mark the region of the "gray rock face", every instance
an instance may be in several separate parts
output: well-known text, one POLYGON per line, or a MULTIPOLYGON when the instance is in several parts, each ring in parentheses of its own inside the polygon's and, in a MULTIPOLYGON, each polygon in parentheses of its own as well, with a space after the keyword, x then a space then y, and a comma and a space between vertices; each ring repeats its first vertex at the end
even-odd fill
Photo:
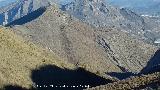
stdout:
POLYGON ((20 18, 38 9, 41 7, 45 7, 49 5, 49 4, 50 3, 45 0, 17 0, 17 1, 9 5, 10 6, 2 7, 0 10, 0 25, 5 25, 10 23, 15 20, 20 18))
POLYGON ((118 13, 118 9, 111 7, 113 6, 107 5, 102 1, 104 0, 74 0, 76 1, 72 2, 69 4, 62 6, 63 7, 62 10, 69 12, 69 13, 77 18, 86 22, 97 27, 109 25, 112 25, 113 27, 113 23, 119 21, 118 17, 119 18, 123 18, 121 14, 120 13, 119 11, 118 13))
POLYGON ((119 29, 125 31, 123 32, 127 32, 133 36, 134 36, 137 38, 153 44, 154 40, 150 39, 155 37, 146 37, 145 35, 149 29, 150 30, 152 34, 158 31, 159 26, 156 22, 149 19, 141 16, 133 12, 132 11, 125 8, 119 9, 107 4, 104 0, 74 0, 74 1, 66 5, 62 5, 61 9, 64 11, 66 11, 70 14, 84 22, 88 23, 96 27, 115 27, 119 29))

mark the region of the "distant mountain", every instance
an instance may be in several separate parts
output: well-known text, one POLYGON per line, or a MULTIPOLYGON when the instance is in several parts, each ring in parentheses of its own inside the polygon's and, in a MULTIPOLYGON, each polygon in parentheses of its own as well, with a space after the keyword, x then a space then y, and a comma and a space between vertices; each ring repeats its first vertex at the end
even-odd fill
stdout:
POLYGON ((4 7, 0 8, 0 25, 5 25, 11 22, 24 16, 40 8, 41 7, 49 6, 49 2, 48 2, 45 0, 18 0, 15 2, 11 3, 11 4, 4 7))
POLYGON ((17 1, 15 0, 0 0, 0 7, 1 7, 5 6, 11 3, 17 1))
POLYGON ((148 18, 143 17, 140 15, 126 8, 120 8, 122 9, 116 8, 110 5, 104 0, 75 0, 65 5, 62 5, 61 9, 64 11, 65 11, 77 18, 84 22, 85 22, 93 26, 98 27, 114 27, 124 31, 125 32, 127 32, 132 35, 140 39, 146 40, 147 42, 152 43, 153 43, 156 37, 153 36, 157 36, 160 34, 156 35, 150 35, 151 37, 146 36, 144 35, 148 33, 148 30, 152 30, 151 32, 152 34, 158 30, 159 25, 153 21, 148 18))
POLYGON ((66 11, 70 14, 81 20, 86 22, 94 26, 99 27, 109 26, 112 27, 116 26, 117 27, 121 27, 120 25, 124 24, 123 26, 126 28, 128 28, 125 24, 131 24, 131 26, 137 29, 145 29, 145 26, 143 24, 145 23, 143 18, 141 17, 137 14, 129 10, 122 8, 124 9, 119 9, 112 6, 104 2, 106 1, 102 0, 79 0, 74 0, 74 1, 68 4, 62 6, 62 10, 66 11), (137 25, 135 24, 139 24, 139 26, 137 25))
MULTIPOLYGON (((159 23, 160 25, 160 19, 153 19, 151 20, 147 17, 143 17, 140 15, 126 8, 116 8, 108 4, 109 0, 106 4, 106 1, 104 0, 70 0, 72 1, 66 0, 67 1, 61 0, 18 0, 15 2, 11 3, 11 4, 4 7, 0 8, 0 25, 7 25, 16 20, 34 11, 38 11, 33 15, 30 17, 34 18, 42 14, 45 10, 46 9, 41 7, 46 7, 55 3, 60 6, 62 10, 67 12, 80 20, 96 27, 114 27, 129 33, 133 36, 152 44, 160 38, 160 33, 158 28, 160 28, 159 23)), ((147 3, 151 3, 151 1, 144 1, 146 2, 144 3, 140 0, 139 2, 143 4, 137 4, 138 2, 137 0, 130 4, 135 4, 137 7, 142 6, 140 7, 144 7, 148 6, 145 3, 147 3)), ((130 6, 129 2, 128 0, 124 0, 123 3, 120 1, 115 1, 112 3, 121 2, 122 4, 126 4, 130 6)), ((158 3, 157 4, 157 8, 159 4, 159 2, 158 1, 153 1, 158 3)), ((150 9, 152 11, 156 11, 151 9, 150 9)))
POLYGON ((153 16, 158 15, 159 17, 160 13, 160 10, 159 12, 160 6, 160 1, 158 0, 131 0, 133 1, 129 0, 107 0, 107 2, 115 6, 120 7, 124 7, 132 10, 140 14, 155 15, 153 16))

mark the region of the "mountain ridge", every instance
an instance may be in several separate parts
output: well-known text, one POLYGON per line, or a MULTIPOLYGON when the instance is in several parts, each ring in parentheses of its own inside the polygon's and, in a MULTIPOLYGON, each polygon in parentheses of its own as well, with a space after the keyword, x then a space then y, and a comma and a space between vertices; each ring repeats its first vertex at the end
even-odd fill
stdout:
MULTIPOLYGON (((70 3, 65 5, 62 5, 61 9, 67 12, 77 18, 84 22, 96 27, 115 27, 119 29, 129 33, 129 34, 138 38, 139 39, 151 44, 154 44, 154 40, 158 38, 159 37, 154 37, 154 35, 147 36, 145 35, 149 33, 154 34, 159 31, 158 28, 159 28, 159 24, 154 21, 149 19, 150 18, 143 17, 136 13, 126 8, 122 8, 120 9, 112 6, 103 0, 97 0, 99 1, 93 0, 85 0, 79 1, 75 0, 70 3), (150 30, 152 32, 147 32, 150 30)), ((156 34, 155 36, 159 35, 160 34, 156 34)))
POLYGON ((31 85, 32 87, 32 83, 30 77, 30 73, 32 69, 35 69, 42 65, 46 65, 48 64, 55 65, 62 68, 66 67, 71 69, 75 67, 74 66, 61 58, 61 59, 52 52, 48 52, 47 50, 40 47, 32 43, 25 40, 20 36, 16 35, 11 29, 0 27, 0 62, 1 60, 0 66, 1 64, 0 71, 0 88, 8 84, 19 85, 23 87, 30 88, 31 85))
POLYGON ((110 65, 106 63, 109 63, 113 65, 112 69, 108 69, 112 71, 116 70, 121 71, 121 70, 117 65, 124 67, 128 70, 130 71, 137 72, 142 69, 145 65, 144 61, 146 60, 146 62, 150 59, 152 54, 157 50, 154 46, 150 45, 132 38, 126 33, 117 30, 113 28, 109 29, 109 28, 104 29, 104 28, 101 29, 93 28, 75 18, 63 12, 56 9, 55 10, 54 6, 48 8, 46 12, 38 18, 21 26, 17 25, 16 25, 12 27, 16 33, 21 35, 27 39, 37 44, 41 45, 45 48, 47 48, 54 52, 56 52, 58 55, 67 59, 73 63, 77 65, 81 65, 86 67, 92 71, 94 67, 94 72, 99 71, 104 73, 106 68, 103 67, 110 65), (100 64, 98 68, 97 69, 99 70, 96 70, 94 65, 97 65, 95 64, 90 64, 93 63, 98 63, 100 64), (127 63, 133 64, 127 66, 127 64, 123 64, 128 60, 132 60, 127 63), (130 63, 135 59, 138 60, 133 63, 130 63), (137 68, 135 69, 134 65, 137 65, 137 68), (129 54, 125 53, 124 50, 129 53, 129 54), (104 63, 99 63, 99 61, 103 62, 104 63), (133 66, 134 68, 131 67, 133 66), (128 69, 131 68, 133 69, 128 69))
MULTIPOLYGON (((154 73, 159 71, 159 57, 160 53, 158 47, 150 43, 143 41, 143 34, 150 39, 156 39, 151 36, 157 37, 152 30, 148 30, 146 29, 158 28, 156 24, 151 22, 149 18, 139 16, 139 15, 125 8, 119 9, 104 3, 104 0, 77 0, 61 8, 54 4, 53 0, 49 0, 53 3, 52 4, 47 2, 45 5, 50 5, 43 7, 44 3, 40 4, 45 1, 37 1, 38 3, 34 4, 36 1, 32 2, 33 0, 26 1, 25 8, 19 8, 15 10, 19 10, 26 9, 24 13, 27 15, 17 18, 9 23, 6 28, 4 26, 0 32, 0 56, 2 60, 2 66, 0 70, 0 87, 14 87, 10 85, 16 85, 29 88, 35 86, 35 84, 41 85, 53 83, 54 85, 58 84, 52 81, 59 79, 63 84, 68 81, 72 84, 75 82, 79 82, 85 85, 87 79, 89 78, 89 83, 94 86, 103 84, 94 89, 99 89, 111 88, 116 88, 115 85, 120 88, 123 87, 121 84, 130 85, 131 82, 131 89, 133 87, 138 83, 140 85, 135 88, 138 89, 142 86, 150 84, 150 80, 156 83, 159 78, 159 73, 154 73), (101 80, 106 82, 100 82, 95 80, 101 80), (83 79, 85 83, 84 83, 79 79, 83 79), (78 70, 72 70, 76 68, 78 70), (70 79, 74 81, 70 82, 70 79), (23 84, 27 82, 27 85, 23 84)), ((130 87, 126 86, 123 88, 130 88, 130 87)), ((40 87, 35 88, 39 89, 40 87)))

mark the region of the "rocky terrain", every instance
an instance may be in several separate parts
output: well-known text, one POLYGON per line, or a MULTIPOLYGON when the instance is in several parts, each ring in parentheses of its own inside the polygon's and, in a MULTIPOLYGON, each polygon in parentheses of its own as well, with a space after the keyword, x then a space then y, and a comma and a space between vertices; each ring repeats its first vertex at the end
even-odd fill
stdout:
POLYGON ((39 46, 25 40, 21 37, 13 33, 13 31, 9 29, 2 27, 1 26, 0 33, 0 62, 1 60, 0 66, 1 64, 0 71, 0 89, 3 90, 28 90, 26 89, 32 90, 36 89, 45 90, 51 90, 54 88, 60 90, 57 88, 60 88, 65 85, 68 86, 65 90, 68 88, 68 90, 70 90, 72 85, 77 85, 77 86, 81 84, 82 86, 77 88, 79 89, 88 88, 84 86, 86 85, 90 85, 91 87, 100 85, 104 85, 112 81, 111 79, 103 78, 80 67, 78 67, 68 62, 61 57, 58 57, 55 53, 51 52, 46 49, 42 48, 39 46))
POLYGON ((94 88, 90 88, 86 90, 142 90, 140 89, 145 90, 158 90, 160 89, 159 85, 160 87, 160 73, 152 73, 154 74, 145 75, 134 77, 129 78, 125 80, 120 81, 113 83, 108 84, 103 86, 99 86, 94 88))
POLYGON ((104 0, 75 0, 65 5, 62 5, 61 9, 68 12, 70 14, 84 22, 88 23, 96 27, 115 27, 126 32, 127 32, 133 36, 139 38, 137 39, 143 40, 148 43, 153 44, 154 44, 154 41, 158 38, 159 34, 158 35, 159 29, 159 23, 156 22, 140 15, 126 8, 120 8, 122 9, 116 8, 110 5, 104 0))
MULTIPOLYGON (((154 42, 156 41, 160 38, 159 29, 160 28, 159 23, 157 20, 153 20, 148 17, 143 17, 140 15, 135 13, 128 9, 124 8, 121 9, 117 8, 114 7, 110 5, 103 0, 97 0, 99 1, 93 0, 94 1, 84 0, 80 0, 82 1, 76 0, 71 1, 73 2, 64 5, 60 5, 58 6, 62 8, 61 9, 67 12, 80 20, 89 24, 96 27, 105 27, 110 28, 115 27, 119 29, 120 30, 124 30, 122 31, 127 32, 132 36, 133 36, 150 44, 158 45, 154 42)), ((30 15, 34 17, 40 15, 44 12, 45 12, 45 9, 41 9, 41 8, 46 7, 52 5, 56 3, 59 4, 57 0, 44 0, 46 1, 40 0, 17 0, 17 1, 7 6, 2 7, 0 10, 0 25, 7 25, 11 23, 11 22, 20 18, 34 11, 37 11, 36 14, 30 15)))
POLYGON ((9 5, 5 6, 1 8, 0 9, 0 25, 6 25, 10 23, 15 20, 20 18, 38 9, 41 7, 44 7, 49 6, 49 2, 48 2, 44 0, 17 0, 17 1, 12 3, 9 5))
MULTIPOLYGON (((103 0, 77 0, 60 8, 52 2, 55 0, 50 0, 48 4, 42 5, 37 3, 36 5, 32 3, 31 7, 33 11, 28 12, 18 19, 14 19, 4 27, 1 27, 0 34, 0 58, 1 62, 0 77, 0 87, 6 90, 14 90, 15 88, 24 89, 36 89, 45 90, 45 88, 51 89, 51 84, 55 85, 53 86, 68 84, 68 90, 73 89, 71 86, 81 84, 79 90, 86 89, 85 85, 89 85, 91 89, 104 89, 109 88, 113 90, 118 88, 127 89, 139 89, 144 86, 147 87, 155 83, 155 84, 159 83, 159 73, 154 73, 160 71, 160 58, 160 51, 158 47, 149 43, 152 35, 156 37, 153 33, 156 33, 156 26, 153 27, 152 25, 158 25, 157 23, 153 23, 151 19, 142 17, 127 9, 119 9, 104 3, 103 0), (151 34, 149 30, 146 30, 149 28, 153 30, 151 34), (32 8, 37 6, 37 4, 40 5, 36 9, 32 8), (128 27, 129 23, 131 27, 128 27), (148 32, 147 34, 143 32, 148 32), (127 86, 120 85, 122 84, 127 86)), ((30 3, 30 0, 24 2, 26 3, 30 3)), ((58 86, 63 90, 62 86, 58 86)))
POLYGON ((53 52, 54 52, 59 56, 64 58, 74 64, 78 66, 81 66, 85 68, 94 72, 100 72, 98 73, 103 74, 106 72, 132 72, 137 73, 141 71, 146 65, 147 63, 151 58, 154 53, 159 49, 155 47, 155 46, 147 44, 141 41, 139 41, 130 36, 126 33, 117 30, 113 28, 94 28, 91 26, 81 22, 77 19, 61 11, 57 8, 54 6, 50 6, 52 7, 47 8, 46 12, 31 22, 26 23, 22 25, 15 25, 20 23, 22 19, 16 20, 13 24, 12 28, 14 29, 13 31, 17 34, 22 36, 26 39, 35 43, 43 47, 48 49, 53 52))

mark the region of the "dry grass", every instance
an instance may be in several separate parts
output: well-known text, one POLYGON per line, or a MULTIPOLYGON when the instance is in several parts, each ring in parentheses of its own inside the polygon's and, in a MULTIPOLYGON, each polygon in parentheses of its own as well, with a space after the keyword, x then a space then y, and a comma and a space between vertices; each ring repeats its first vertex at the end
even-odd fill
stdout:
POLYGON ((120 81, 114 83, 106 84, 108 85, 99 86, 94 88, 88 89, 86 90, 136 90, 143 89, 147 87, 150 87, 150 85, 154 85, 154 86, 160 83, 160 73, 155 73, 147 75, 133 77, 120 81))
POLYGON ((8 84, 15 84, 24 87, 28 88, 31 86, 32 82, 30 78, 31 72, 31 70, 35 69, 42 65, 46 65, 50 64, 55 65, 61 67, 65 66, 67 68, 74 68, 74 66, 63 60, 61 60, 57 57, 55 57, 54 53, 47 53, 47 51, 41 48, 36 46, 33 44, 29 42, 24 41, 21 37, 17 36, 9 30, 6 29, 1 27, 0 30, 0 67, 0 87, 1 87, 8 84))

